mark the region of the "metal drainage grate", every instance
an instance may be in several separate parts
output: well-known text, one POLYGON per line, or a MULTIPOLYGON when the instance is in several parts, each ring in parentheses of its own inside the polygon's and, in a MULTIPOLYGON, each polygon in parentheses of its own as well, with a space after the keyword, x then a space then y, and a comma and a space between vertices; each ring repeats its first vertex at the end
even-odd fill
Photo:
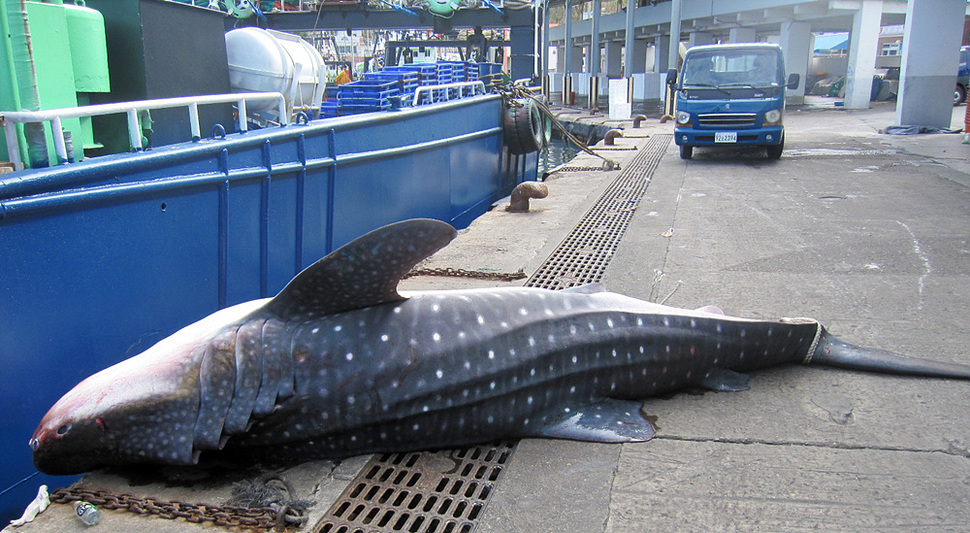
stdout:
MULTIPOLYGON (((314 528, 313 533, 472 533, 483 513, 499 477, 515 450, 516 440, 452 450, 385 454, 374 455, 314 528)), ((672 135, 655 135, 609 187, 573 230, 525 285, 556 289, 598 281, 610 260, 671 139, 672 135)))
POLYGON ((513 440, 453 450, 386 454, 374 455, 314 529, 314 533, 361 533, 384 532, 433 533, 471 533, 485 508, 497 480, 512 454, 516 444, 513 440))
POLYGON ((578 224, 526 283, 526 286, 555 289, 561 289, 584 284, 598 282, 601 278, 628 226, 631 218, 646 190, 652 176, 672 138, 669 134, 653 135, 650 140, 583 217, 578 224))

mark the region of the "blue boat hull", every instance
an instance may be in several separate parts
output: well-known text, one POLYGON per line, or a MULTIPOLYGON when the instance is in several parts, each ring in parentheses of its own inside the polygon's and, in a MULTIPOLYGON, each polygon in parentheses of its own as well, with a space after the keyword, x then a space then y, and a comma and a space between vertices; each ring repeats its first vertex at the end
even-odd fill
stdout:
MULTIPOLYGON (((158 148, 149 152, 111 156, 55 168, 0 175, 0 321, 0 357, 5 366, 0 387, 6 422, 0 428, 5 453, 0 455, 1 489, 34 472, 27 443, 37 423, 52 403, 84 377, 139 352, 183 326, 227 305, 275 294, 295 273, 335 248, 368 231, 388 223, 414 217, 437 218, 463 228, 521 181, 535 178, 537 155, 512 156, 504 149, 501 131, 502 105, 499 96, 484 96, 419 108, 325 120, 158 148)), ((71 479, 42 476, 0 497, 0 515, 18 514, 34 495, 38 484, 63 485, 71 479)))

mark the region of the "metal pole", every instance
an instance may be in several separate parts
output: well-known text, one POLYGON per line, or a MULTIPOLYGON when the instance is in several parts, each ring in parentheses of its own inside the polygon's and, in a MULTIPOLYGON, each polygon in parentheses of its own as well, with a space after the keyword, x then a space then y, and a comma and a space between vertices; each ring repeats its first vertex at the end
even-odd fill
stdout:
POLYGON ((671 0, 671 15, 668 58, 668 69, 677 69, 679 61, 679 51, 681 28, 682 0, 671 0))
MULTIPOLYGON (((624 68, 624 76, 632 79, 632 75, 634 71, 634 31, 634 12, 637 4, 636 0, 627 0, 626 5, 626 17, 625 38, 624 45, 625 49, 624 68)), ((632 98, 628 101, 632 101, 632 98)))

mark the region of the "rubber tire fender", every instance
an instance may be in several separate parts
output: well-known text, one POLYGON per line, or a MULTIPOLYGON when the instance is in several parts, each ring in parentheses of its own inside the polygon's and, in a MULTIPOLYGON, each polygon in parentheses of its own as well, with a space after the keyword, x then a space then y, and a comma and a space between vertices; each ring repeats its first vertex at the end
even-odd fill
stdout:
POLYGON ((503 125, 503 136, 510 153, 517 155, 539 151, 545 145, 544 122, 541 110, 531 99, 516 100, 522 106, 509 106, 506 110, 503 125))

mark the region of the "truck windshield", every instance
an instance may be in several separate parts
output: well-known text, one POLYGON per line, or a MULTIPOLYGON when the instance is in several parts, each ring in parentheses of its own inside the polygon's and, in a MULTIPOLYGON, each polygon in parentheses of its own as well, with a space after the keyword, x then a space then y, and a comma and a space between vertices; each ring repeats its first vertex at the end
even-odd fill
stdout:
POLYGON ((780 54, 772 50, 725 49, 699 52, 688 55, 683 70, 683 87, 714 87, 719 88, 742 87, 754 88, 777 87, 782 85, 783 71, 780 54))

